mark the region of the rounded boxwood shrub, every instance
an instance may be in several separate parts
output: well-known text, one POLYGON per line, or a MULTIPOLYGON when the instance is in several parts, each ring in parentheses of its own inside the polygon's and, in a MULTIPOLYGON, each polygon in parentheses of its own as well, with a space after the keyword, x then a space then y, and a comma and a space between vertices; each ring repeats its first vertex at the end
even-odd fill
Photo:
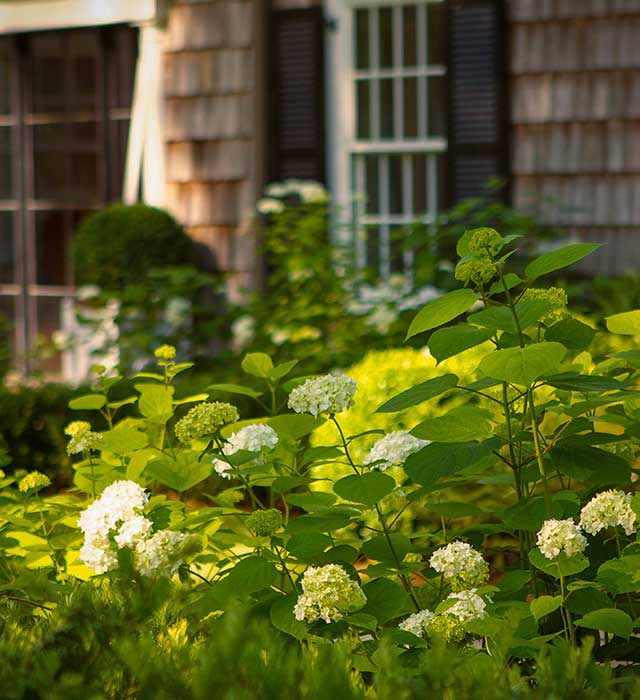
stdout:
POLYGON ((192 241, 181 225, 165 211, 142 204, 128 205, 116 203, 99 210, 85 219, 75 232, 72 249, 76 281, 77 285, 92 284, 108 290, 119 289, 130 284, 139 284, 146 276, 149 269, 190 264, 192 257, 192 241))

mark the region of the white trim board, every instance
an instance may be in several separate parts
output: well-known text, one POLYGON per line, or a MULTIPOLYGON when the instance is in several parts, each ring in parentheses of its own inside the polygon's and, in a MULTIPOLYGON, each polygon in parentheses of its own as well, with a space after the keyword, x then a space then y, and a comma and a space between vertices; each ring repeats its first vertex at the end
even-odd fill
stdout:
POLYGON ((131 23, 145 22, 156 19, 159 13, 160 0, 24 0, 18 1, 14 0, 10 2, 0 0, 0 34, 5 34, 30 31, 123 23, 131 23))

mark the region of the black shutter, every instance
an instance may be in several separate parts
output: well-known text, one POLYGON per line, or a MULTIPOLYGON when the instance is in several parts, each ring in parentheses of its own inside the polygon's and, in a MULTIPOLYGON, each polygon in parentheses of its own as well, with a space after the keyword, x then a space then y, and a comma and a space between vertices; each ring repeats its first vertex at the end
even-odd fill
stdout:
POLYGON ((449 6, 449 74, 450 78, 449 169, 449 201, 453 203, 463 198, 482 196, 486 191, 485 184, 490 177, 507 177, 509 160, 508 147, 507 72, 506 59, 506 31, 504 0, 451 0, 449 6))
POLYGON ((271 10, 268 49, 271 56, 271 79, 270 92, 271 112, 269 181, 275 181, 290 178, 310 179, 325 182, 324 115, 323 16, 320 6, 306 9, 292 10, 271 10))

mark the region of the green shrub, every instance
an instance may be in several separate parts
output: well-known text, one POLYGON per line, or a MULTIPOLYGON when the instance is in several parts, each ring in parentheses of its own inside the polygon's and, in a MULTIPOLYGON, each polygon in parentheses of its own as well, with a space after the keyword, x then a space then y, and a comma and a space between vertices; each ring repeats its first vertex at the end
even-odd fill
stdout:
POLYGON ((83 220, 75 232, 72 247, 76 285, 95 285, 107 290, 122 290, 128 285, 137 285, 145 279, 149 270, 161 267, 191 264, 193 243, 183 228, 165 211, 142 204, 128 205, 116 203, 99 210, 83 220))

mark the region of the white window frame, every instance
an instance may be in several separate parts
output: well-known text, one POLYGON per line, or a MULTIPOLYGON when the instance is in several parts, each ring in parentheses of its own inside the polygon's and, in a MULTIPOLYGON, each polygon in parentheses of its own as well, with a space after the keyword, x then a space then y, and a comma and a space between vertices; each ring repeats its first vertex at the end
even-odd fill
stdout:
MULTIPOLYGON (((393 6, 399 8, 421 2, 441 4, 446 0, 323 0, 330 27, 326 35, 327 77, 326 81, 327 157, 328 184, 339 212, 332 232, 334 243, 343 246, 355 246, 355 258, 358 266, 364 266, 366 259, 366 238, 361 227, 367 224, 375 224, 383 220, 391 225, 411 224, 419 220, 430 224, 437 217, 437 176, 434 158, 428 158, 432 154, 441 154, 447 151, 447 138, 424 137, 413 139, 358 140, 356 134, 357 111, 355 93, 356 80, 361 72, 355 69, 353 33, 355 9, 393 6), (430 185, 427 214, 422 216, 413 213, 410 206, 411 190, 411 162, 405 157, 402 164, 404 215, 387 214, 382 216, 365 215, 365 203, 359 194, 364 194, 364 160, 359 160, 355 174, 358 184, 354 193, 351 186, 352 176, 351 159, 358 154, 377 154, 385 155, 400 154, 405 155, 414 154, 425 155, 429 169, 426 178, 430 185)), ((362 71, 363 77, 398 77, 407 73, 392 68, 362 71)), ((388 252, 385 260, 384 250, 389 248, 388 241, 383 240, 381 246, 382 257, 381 272, 383 277, 388 276, 390 269, 388 252)), ((388 190, 388 172, 386 163, 380 173, 380 196, 384 197, 388 190)), ((405 271, 410 274, 413 263, 411 251, 407 251, 404 257, 405 271)), ((422 52, 423 60, 420 74, 425 75, 427 42, 417 49, 422 52)), ((426 75, 446 75, 446 68, 426 72, 426 75)), ((401 45, 401 37, 395 36, 394 43, 397 51, 401 45)), ((422 110, 429 109, 425 95, 422 110)), ((396 119, 395 130, 399 133, 399 125, 396 119)), ((427 123, 422 114, 420 122, 427 123)))

